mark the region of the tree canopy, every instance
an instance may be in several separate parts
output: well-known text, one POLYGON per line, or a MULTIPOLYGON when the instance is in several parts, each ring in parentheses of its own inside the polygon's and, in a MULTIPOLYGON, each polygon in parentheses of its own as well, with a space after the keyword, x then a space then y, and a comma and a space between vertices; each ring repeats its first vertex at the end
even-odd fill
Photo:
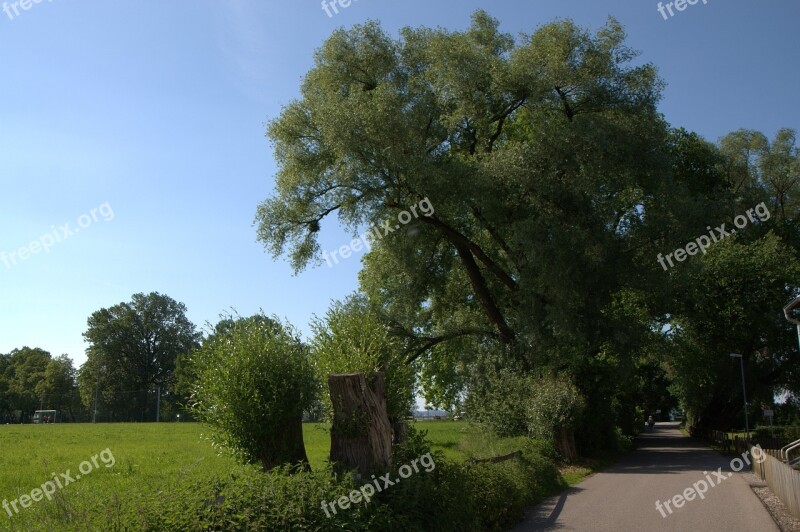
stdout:
POLYGON ((296 271, 319 262, 318 233, 332 214, 355 234, 362 226, 378 226, 426 198, 435 209, 402 230, 384 234, 364 257, 359 286, 370 307, 399 339, 429 401, 450 407, 460 402, 469 386, 479 390, 481 375, 505 367, 524 374, 538 368, 573 377, 593 414, 585 416, 583 435, 595 439, 615 424, 631 429, 645 407, 666 403, 666 370, 680 398, 698 416, 715 401, 735 405, 735 386, 723 385, 698 404, 688 397, 702 388, 690 370, 698 350, 715 360, 708 377, 720 376, 721 352, 734 346, 712 341, 711 314, 716 313, 715 329, 732 329, 735 320, 748 318, 735 349, 768 352, 781 369, 763 373, 762 397, 781 385, 798 391, 791 368, 798 355, 787 341, 789 329, 773 313, 798 291, 794 267, 798 246, 798 151, 793 130, 783 129, 771 143, 758 132, 739 130, 715 145, 686 130, 670 127, 656 109, 664 85, 652 64, 642 63, 625 43, 625 30, 613 19, 593 34, 568 20, 553 22, 517 39, 500 31, 498 21, 479 10, 466 31, 405 27, 395 39, 374 22, 335 31, 316 53, 314 65, 304 78, 299 99, 288 104, 267 129, 279 165, 274 195, 259 204, 256 216, 259 240, 276 256, 286 253, 296 271), (762 201, 776 212, 773 223, 756 222, 745 232, 666 273, 656 259, 754 207, 762 201), (749 314, 736 313, 730 282, 739 299, 758 301, 749 314))
POLYGON ((159 388, 167 392, 174 382, 174 370, 177 356, 199 347, 200 335, 186 316, 186 306, 167 296, 155 292, 148 294, 139 293, 133 295, 131 301, 98 310, 88 318, 88 327, 83 336, 89 344, 86 363, 82 366, 78 376, 84 405, 93 405, 95 390, 99 388, 104 403, 120 420, 138 420, 154 418, 149 413, 155 410, 154 392, 159 388))

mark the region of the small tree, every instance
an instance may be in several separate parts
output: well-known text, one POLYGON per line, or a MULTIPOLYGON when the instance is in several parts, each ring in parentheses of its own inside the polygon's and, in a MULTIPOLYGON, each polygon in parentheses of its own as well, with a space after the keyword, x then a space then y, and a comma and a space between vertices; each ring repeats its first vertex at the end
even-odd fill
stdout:
MULTIPOLYGON (((314 335, 311 346, 318 372, 317 376, 323 390, 327 390, 329 374, 362 373, 368 377, 374 373, 381 372, 385 374, 385 388, 388 416, 392 424, 401 423, 409 414, 414 405, 415 375, 414 367, 407 364, 401 341, 390 334, 389 328, 368 307, 364 298, 354 294, 342 302, 334 302, 323 319, 316 318, 311 325, 314 335)), ((333 410, 329 391, 323 391, 322 400, 326 418, 332 419, 333 410)))
POLYGON ((300 465, 304 469, 308 469, 308 461, 303 441, 302 426, 303 412, 311 406, 316 396, 317 383, 307 349, 293 328, 263 315, 258 315, 247 318, 224 319, 199 350, 192 354, 190 363, 197 378, 192 394, 192 410, 200 420, 212 426, 212 442, 229 449, 240 459, 249 463, 260 463, 265 471, 284 464, 300 465))
POLYGON ((532 389, 531 399, 526 406, 526 415, 528 422, 528 431, 531 436, 553 441, 559 451, 565 458, 572 460, 577 457, 574 433, 585 408, 585 401, 577 387, 569 378, 562 376, 546 376, 539 379, 531 379, 532 389))
POLYGON ((332 421, 330 461, 340 470, 355 468, 363 475, 390 465, 392 443, 402 443, 406 433, 405 419, 412 408, 414 397, 415 371, 406 361, 401 343, 360 295, 352 295, 343 302, 334 302, 323 320, 315 319, 311 326, 314 334, 312 346, 319 381, 323 383, 323 408, 327 418, 332 421))
POLYGON ((521 436, 526 434, 528 430, 526 407, 532 393, 532 377, 526 375, 521 372, 505 368, 497 369, 490 365, 482 369, 479 375, 474 376, 470 390, 465 402, 465 407, 471 419, 487 425, 497 435, 503 437, 521 436))
POLYGON ((483 370, 480 379, 475 379, 465 405, 472 418, 487 425, 498 435, 507 437, 524 435, 553 442, 558 450, 565 458, 571 460, 577 457, 574 434, 585 408, 585 400, 575 384, 568 377, 547 375, 542 377, 506 368, 495 369, 490 366, 483 370))

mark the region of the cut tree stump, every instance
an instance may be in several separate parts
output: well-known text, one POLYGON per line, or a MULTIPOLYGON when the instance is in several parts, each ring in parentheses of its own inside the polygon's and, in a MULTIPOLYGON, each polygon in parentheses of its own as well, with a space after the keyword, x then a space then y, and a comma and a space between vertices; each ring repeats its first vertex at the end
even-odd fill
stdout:
POLYGON ((392 427, 387 413, 385 377, 382 372, 371 374, 368 380, 362 373, 329 375, 328 381, 334 414, 331 430, 331 443, 330 460, 337 472, 356 470, 363 476, 380 469, 384 469, 391 465, 392 427))

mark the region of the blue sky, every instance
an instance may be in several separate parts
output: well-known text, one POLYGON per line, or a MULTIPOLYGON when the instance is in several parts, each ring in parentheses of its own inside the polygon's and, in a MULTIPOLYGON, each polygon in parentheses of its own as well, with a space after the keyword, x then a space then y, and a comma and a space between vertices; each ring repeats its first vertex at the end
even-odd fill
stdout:
MULTIPOLYGON (((712 140, 739 128, 757 129, 772 137, 779 127, 800 128, 800 76, 798 68, 800 4, 794 0, 702 0, 665 21, 652 0, 601 2, 594 0, 495 0, 490 3, 467 0, 358 0, 329 18, 317 0, 197 0, 178 2, 44 0, 17 14, 0 12, 0 250, 0 339, 0 353, 26 345, 73 357, 77 366, 85 361, 83 334, 90 313, 129 299, 133 293, 159 291, 187 305, 189 318, 199 327, 233 306, 244 316, 262 310, 288 319, 306 333, 311 316, 324 313, 332 299, 342 298, 357 287, 358 257, 331 268, 323 264, 294 276, 285 259, 274 261, 255 240, 254 215, 257 204, 271 194, 276 169, 264 128, 298 92, 301 77, 312 65, 312 53, 335 28, 377 18, 393 34, 403 26, 438 26, 465 29, 474 10, 483 7, 502 22, 502 28, 509 33, 529 32, 556 18, 571 18, 594 31, 612 14, 626 26, 630 45, 642 52, 641 60, 655 63, 667 84, 661 109, 670 123, 693 130, 712 140), (34 251, 39 240, 39 253, 20 259, 19 248, 34 251)), ((322 227, 322 249, 334 249, 351 240, 332 219, 322 227)))

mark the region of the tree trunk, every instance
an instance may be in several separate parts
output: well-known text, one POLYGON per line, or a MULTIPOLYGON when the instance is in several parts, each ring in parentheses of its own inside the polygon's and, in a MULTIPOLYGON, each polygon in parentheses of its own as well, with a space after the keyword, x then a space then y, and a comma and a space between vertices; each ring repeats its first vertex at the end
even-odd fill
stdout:
POLYGON ((408 428, 408 424, 402 420, 397 422, 393 423, 393 444, 397 445, 405 442, 407 438, 408 428))
POLYGON ((259 444, 262 450, 259 457, 263 470, 267 472, 277 466, 289 464, 296 466, 301 470, 308 471, 310 468, 304 444, 303 435, 302 414, 291 421, 280 431, 275 434, 270 434, 268 440, 259 444))
POLYGON ((334 413, 331 435, 330 461, 338 472, 356 469, 363 477, 378 469, 389 467, 391 461, 392 426, 387 415, 385 378, 383 372, 371 374, 369 383, 363 374, 329 374, 328 382, 334 413))
POLYGON ((556 444, 557 449, 565 459, 571 462, 577 458, 577 453, 574 435, 574 431, 570 429, 559 429, 559 433, 557 437, 556 444))

